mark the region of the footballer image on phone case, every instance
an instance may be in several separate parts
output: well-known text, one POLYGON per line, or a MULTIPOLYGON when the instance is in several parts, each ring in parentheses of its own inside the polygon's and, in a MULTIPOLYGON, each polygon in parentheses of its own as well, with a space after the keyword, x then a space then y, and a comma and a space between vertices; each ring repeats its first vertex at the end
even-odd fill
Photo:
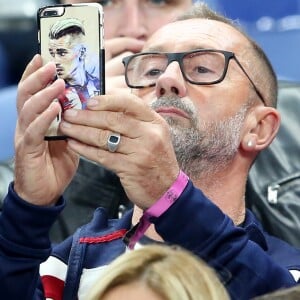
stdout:
POLYGON ((39 45, 42 58, 44 63, 51 61, 55 62, 57 78, 62 78, 65 82, 65 93, 53 101, 59 101, 61 108, 61 112, 52 123, 45 137, 47 140, 67 138, 59 134, 58 126, 63 116, 64 111, 71 108, 81 109, 85 109, 87 100, 96 95, 104 94, 104 58, 103 35, 103 13, 101 5, 94 3, 86 4, 61 5, 42 7, 38 11, 39 45))

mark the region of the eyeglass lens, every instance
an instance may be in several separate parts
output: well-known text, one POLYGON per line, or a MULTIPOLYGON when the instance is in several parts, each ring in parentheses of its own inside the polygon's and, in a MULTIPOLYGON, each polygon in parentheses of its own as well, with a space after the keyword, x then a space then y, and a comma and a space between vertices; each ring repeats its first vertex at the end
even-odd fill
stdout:
MULTIPOLYGON (((178 61, 181 67, 181 70, 187 80, 193 83, 212 83, 219 80, 223 75, 225 67, 225 58, 224 54, 216 52, 192 52, 184 55, 178 54, 176 58, 171 60, 178 61)), ((167 67, 170 62, 167 54, 142 54, 134 57, 129 63, 127 69, 127 77, 130 84, 134 86, 149 86, 155 84, 160 75, 164 73, 167 67)))

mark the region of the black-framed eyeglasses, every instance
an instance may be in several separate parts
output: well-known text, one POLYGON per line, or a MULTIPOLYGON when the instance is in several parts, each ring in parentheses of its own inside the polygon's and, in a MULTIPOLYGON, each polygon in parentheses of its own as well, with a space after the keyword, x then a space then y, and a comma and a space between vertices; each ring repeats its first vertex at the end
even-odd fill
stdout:
POLYGON ((248 79, 264 105, 266 105, 266 102, 262 94, 258 89, 233 52, 221 50, 209 49, 200 49, 191 51, 175 53, 155 52, 144 52, 136 54, 123 58, 123 63, 125 67, 125 77, 127 85, 131 88, 141 88, 155 86, 158 79, 165 71, 167 67, 171 62, 176 61, 178 62, 182 73, 185 80, 192 84, 201 85, 210 85, 220 83, 225 77, 227 72, 230 59, 234 59, 248 79))

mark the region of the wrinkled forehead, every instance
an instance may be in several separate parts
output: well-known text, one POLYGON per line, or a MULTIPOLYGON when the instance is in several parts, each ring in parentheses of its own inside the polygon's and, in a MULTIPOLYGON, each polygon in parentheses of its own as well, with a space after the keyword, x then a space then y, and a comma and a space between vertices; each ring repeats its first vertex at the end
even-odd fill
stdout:
POLYGON ((144 47, 143 51, 154 50, 172 52, 177 52, 200 48, 208 48, 232 51, 237 51, 248 43, 247 39, 238 31, 233 27, 227 24, 217 21, 202 19, 190 19, 188 20, 178 21, 165 25, 154 33, 149 39, 144 47))

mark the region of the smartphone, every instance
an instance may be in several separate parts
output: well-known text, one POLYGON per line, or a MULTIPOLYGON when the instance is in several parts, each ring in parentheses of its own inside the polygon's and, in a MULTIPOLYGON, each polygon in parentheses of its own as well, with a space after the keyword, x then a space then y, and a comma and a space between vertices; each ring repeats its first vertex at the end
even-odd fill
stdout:
POLYGON ((38 35, 39 50, 44 63, 51 61, 55 62, 56 66, 56 78, 62 78, 65 82, 65 89, 64 93, 54 100, 60 102, 61 110, 57 117, 52 123, 45 137, 46 140, 56 140, 67 139, 59 131, 59 124, 65 111, 70 108, 85 109, 86 105, 88 99, 96 95, 100 95, 105 93, 105 72, 104 68, 105 64, 104 43, 103 37, 104 35, 103 12, 102 6, 97 3, 84 3, 80 4, 51 5, 40 8, 37 13, 38 35))

